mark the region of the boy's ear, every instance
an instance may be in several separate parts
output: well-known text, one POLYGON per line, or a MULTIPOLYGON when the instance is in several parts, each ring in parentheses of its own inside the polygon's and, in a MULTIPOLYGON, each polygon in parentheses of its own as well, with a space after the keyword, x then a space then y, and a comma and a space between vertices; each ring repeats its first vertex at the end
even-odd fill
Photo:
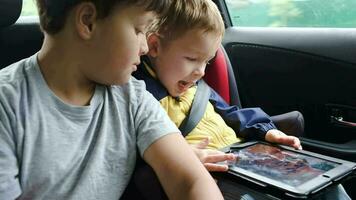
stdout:
POLYGON ((160 39, 158 35, 154 33, 150 34, 147 38, 147 40, 148 48, 149 48, 148 55, 152 57, 157 57, 161 47, 160 44, 160 39))
POLYGON ((95 27, 96 29, 97 12, 96 8, 94 4, 90 2, 86 2, 79 4, 76 10, 75 17, 75 24, 77 32, 82 39, 87 40, 91 38, 93 34, 95 27))

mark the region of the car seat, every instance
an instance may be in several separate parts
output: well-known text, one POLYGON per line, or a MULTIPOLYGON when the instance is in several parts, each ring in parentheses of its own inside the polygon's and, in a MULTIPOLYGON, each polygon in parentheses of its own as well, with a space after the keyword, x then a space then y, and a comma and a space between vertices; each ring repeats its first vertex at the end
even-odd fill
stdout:
MULTIPOLYGON (((233 69, 230 62, 229 58, 223 46, 221 45, 217 52, 215 57, 208 65, 206 69, 204 78, 205 82, 217 92, 228 104, 238 106, 239 108, 243 108, 239 96, 238 89, 235 78, 233 69)), ((270 117, 279 130, 284 132, 289 135, 293 135, 299 137, 303 135, 304 131, 304 118, 302 114, 298 111, 293 111, 270 117)))
POLYGON ((22 0, 0 0, 0 54, 1 52, 0 61, 0 69, 1 69, 9 65, 22 59, 30 56, 37 52, 40 48, 42 44, 43 36, 38 23, 38 17, 34 16, 32 17, 20 18, 20 23, 15 23, 18 19, 20 15, 22 7, 22 0))

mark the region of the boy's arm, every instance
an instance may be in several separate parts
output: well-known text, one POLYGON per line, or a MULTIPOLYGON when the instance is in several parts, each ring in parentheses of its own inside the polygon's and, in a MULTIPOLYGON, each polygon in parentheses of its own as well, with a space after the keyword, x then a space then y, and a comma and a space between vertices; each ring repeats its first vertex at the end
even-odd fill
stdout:
POLYGON ((134 117, 136 128, 137 143, 140 154, 149 165, 153 168, 166 192, 170 199, 223 199, 219 190, 214 181, 185 140, 174 123, 169 118, 164 110, 159 103, 149 92, 145 91, 140 94, 140 90, 137 94, 138 107, 135 110, 135 117, 134 117))
POLYGON ((161 138, 150 146, 144 153, 144 160, 152 166, 169 198, 170 199, 202 199, 211 200, 223 199, 219 190, 216 184, 210 175, 203 166, 184 139, 181 134, 177 133, 178 134, 170 134, 161 138))
POLYGON ((18 177, 19 173, 18 162, 17 160, 15 143, 13 134, 11 133, 10 122, 5 114, 4 109, 0 101, 0 199, 15 199, 21 194, 21 190, 18 177))
POLYGON ((240 109, 236 106, 229 106, 212 88, 211 90, 210 101, 213 105, 216 112, 218 112, 229 126, 233 128, 238 135, 247 139, 255 139, 264 140, 269 142, 281 144, 291 146, 297 149, 302 149, 300 141, 297 137, 289 136, 282 132, 278 130, 274 124, 269 116, 263 111, 259 108, 252 108, 240 109))
POLYGON ((216 112, 221 115, 224 120, 230 127, 234 129, 238 136, 248 139, 254 139, 265 140, 265 136, 268 131, 273 129, 277 129, 271 119, 269 115, 268 115, 260 108, 249 108, 241 109, 237 106, 229 106, 212 88, 211 90, 210 101, 213 105, 216 112))

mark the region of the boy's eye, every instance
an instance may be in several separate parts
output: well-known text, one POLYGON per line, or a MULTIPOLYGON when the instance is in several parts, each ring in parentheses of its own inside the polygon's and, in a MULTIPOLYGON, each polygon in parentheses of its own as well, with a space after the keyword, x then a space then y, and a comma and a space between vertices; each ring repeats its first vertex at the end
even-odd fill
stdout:
POLYGON ((135 28, 136 35, 137 34, 144 32, 143 31, 137 28, 135 28))
POLYGON ((140 34, 144 34, 145 35, 146 34, 146 30, 141 28, 135 28, 135 32, 137 35, 140 34))
POLYGON ((186 57, 186 59, 193 62, 197 61, 197 59, 195 58, 190 57, 186 57))

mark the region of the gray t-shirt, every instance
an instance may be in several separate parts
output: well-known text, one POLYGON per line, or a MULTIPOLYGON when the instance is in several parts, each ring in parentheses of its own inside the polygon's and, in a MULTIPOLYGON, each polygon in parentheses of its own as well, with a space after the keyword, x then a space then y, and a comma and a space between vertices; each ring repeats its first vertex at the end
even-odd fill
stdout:
POLYGON ((144 83, 131 78, 128 84, 121 86, 97 86, 89 106, 75 106, 69 105, 60 100, 48 87, 42 75, 35 55, 29 58, 14 64, 0 71, 0 199, 43 199, 90 200, 91 199, 119 199, 127 185, 135 165, 137 148, 141 156, 150 145, 159 138, 170 133, 178 132, 177 128, 168 118, 158 102, 145 89, 144 83))

